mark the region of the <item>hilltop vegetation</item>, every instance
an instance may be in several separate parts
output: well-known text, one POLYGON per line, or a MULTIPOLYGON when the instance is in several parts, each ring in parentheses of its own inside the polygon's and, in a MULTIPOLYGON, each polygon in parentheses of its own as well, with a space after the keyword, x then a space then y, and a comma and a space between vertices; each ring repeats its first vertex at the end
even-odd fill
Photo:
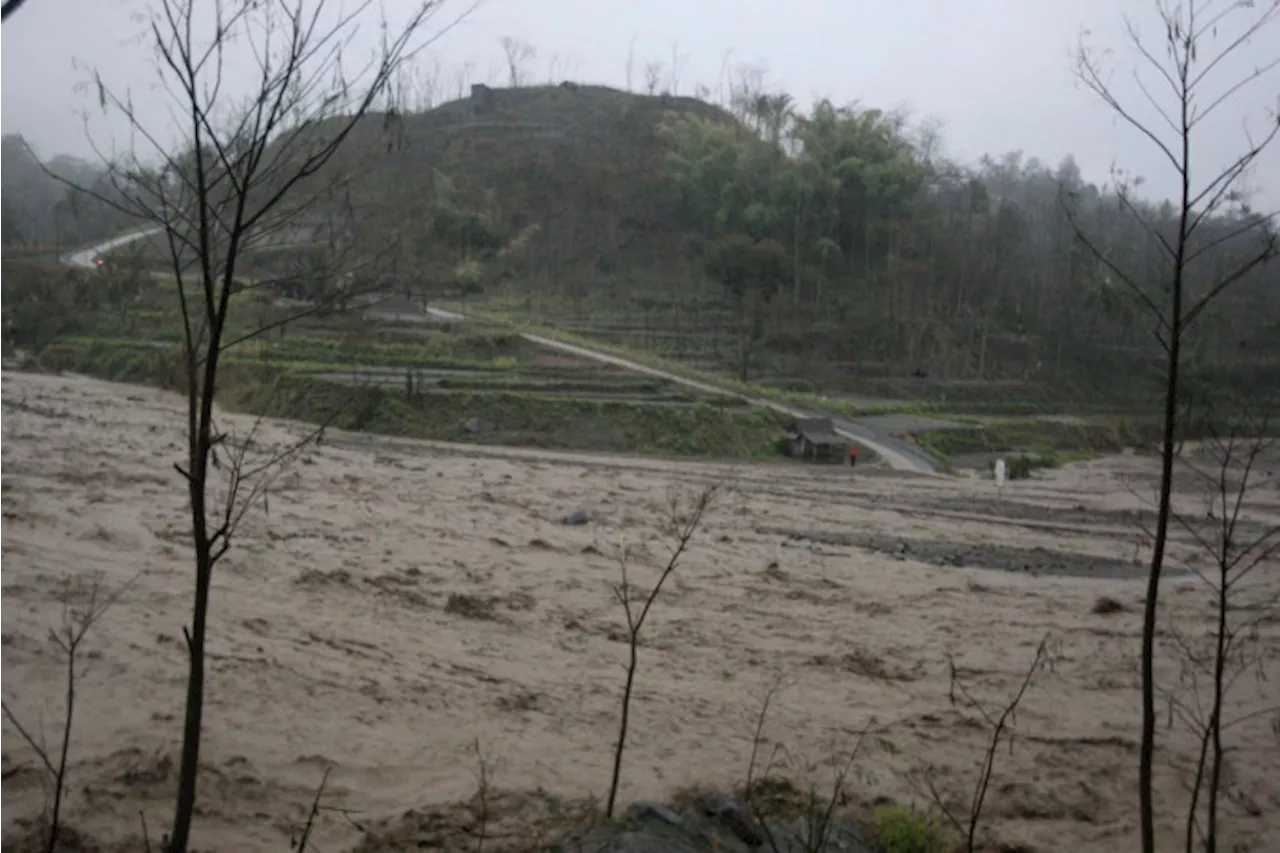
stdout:
MULTIPOLYGON (((963 382, 1055 387, 1057 394, 1129 400, 1144 393, 1160 362, 1139 299, 1077 239, 1082 230, 1152 284, 1164 275, 1159 232, 1177 225, 1171 205, 1147 205, 1143 213, 1156 229, 1145 231, 1112 188, 1087 183, 1070 157, 1053 168, 1017 151, 967 167, 943 158, 938 134, 892 113, 820 102, 807 113, 797 112, 789 95, 738 88, 727 110, 698 100, 567 85, 501 90, 477 87, 473 97, 396 118, 395 144, 373 157, 373 132, 344 151, 352 176, 343 204, 356 239, 371 244, 395 234, 398 276, 426 289, 480 292, 490 308, 523 319, 580 327, 586 332, 749 379, 771 378, 816 388, 853 390, 896 377, 922 379, 917 395, 964 396, 963 382)), ((1270 286, 1275 272, 1261 266, 1239 282, 1198 321, 1188 357, 1203 383, 1228 382, 1241 391, 1280 386, 1280 292, 1270 286)), ((1205 221, 1195 235, 1190 290, 1253 249, 1263 230, 1241 228, 1260 217, 1240 198, 1225 216, 1205 221)))
POLYGON ((641 96, 601 87, 566 84, 515 89, 473 88, 472 96, 420 112, 369 117, 336 159, 332 171, 347 175, 343 195, 325 209, 329 221, 341 221, 353 239, 371 251, 394 242, 395 278, 429 289, 525 287, 534 282, 555 282, 564 293, 586 298, 594 288, 619 289, 623 270, 634 270, 655 278, 678 275, 682 233, 664 192, 663 164, 670 148, 660 129, 670 116, 685 116, 714 125, 733 126, 734 118, 719 108, 691 98, 641 96))
POLYGON ((110 193, 105 171, 98 165, 65 155, 54 156, 43 166, 19 134, 5 134, 0 142, 0 234, 7 257, 14 250, 41 248, 67 249, 115 235, 132 224, 127 218, 94 198, 91 193, 73 191, 60 178, 93 192, 110 193))
MULTIPOLYGON (((1145 232, 1113 191, 1087 183, 1070 157, 1054 167, 1015 152, 965 167, 940 156, 941 137, 928 126, 914 126, 901 115, 822 101, 803 114, 786 93, 770 93, 747 81, 738 86, 724 108, 700 100, 571 84, 504 89, 475 86, 471 96, 430 108, 369 116, 320 181, 342 173, 342 186, 309 215, 299 244, 254 255, 246 273, 321 278, 335 246, 377 259, 378 276, 407 295, 459 295, 498 316, 569 328, 599 340, 649 350, 702 368, 800 390, 842 391, 953 403, 974 395, 1019 400, 1082 400, 1119 406, 1145 403, 1160 359, 1139 299, 1082 245, 1075 230, 1083 230, 1154 283, 1163 273, 1158 230, 1175 226, 1169 204, 1142 211, 1157 229, 1145 232)), ((1270 394, 1280 387, 1280 298, 1271 269, 1259 266, 1198 319, 1187 358, 1197 387, 1270 394)), ((1206 221, 1196 235, 1190 290, 1197 290, 1197 272, 1226 269, 1262 231, 1232 237, 1257 216, 1241 198, 1226 216, 1206 221)), ((27 153, 5 138, 6 222, 39 222, 34 213, 10 216, 10 166, 27 153)), ((82 240, 120 226, 100 210, 81 225, 82 240)), ((28 232, 47 236, 43 225, 6 226, 6 246, 28 232)), ((35 190, 12 196, 36 210, 35 190)))

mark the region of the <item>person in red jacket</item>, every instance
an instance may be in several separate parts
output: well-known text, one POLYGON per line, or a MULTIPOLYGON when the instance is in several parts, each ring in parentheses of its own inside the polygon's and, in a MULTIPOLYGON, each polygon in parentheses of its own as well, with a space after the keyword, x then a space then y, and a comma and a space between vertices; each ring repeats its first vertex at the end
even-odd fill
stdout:
POLYGON ((850 467, 856 466, 859 453, 857 445, 851 443, 849 451, 849 463, 850 467))

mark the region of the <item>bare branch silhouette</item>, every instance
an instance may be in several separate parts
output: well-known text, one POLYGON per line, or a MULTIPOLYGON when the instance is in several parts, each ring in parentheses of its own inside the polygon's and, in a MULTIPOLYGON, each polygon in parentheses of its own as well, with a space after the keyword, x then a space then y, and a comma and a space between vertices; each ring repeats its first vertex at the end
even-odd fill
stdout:
POLYGON ((6 20, 24 4, 26 0, 5 0, 0 7, 0 21, 6 20))
POLYGON ((972 853, 978 849, 978 836, 987 795, 994 772, 997 750, 1007 739, 1012 749, 1013 727, 1019 706, 1038 673, 1052 665, 1053 657, 1050 638, 1045 636, 1037 646, 1032 661, 1014 693, 1002 706, 998 715, 994 715, 981 700, 975 697, 964 682, 954 658, 948 654, 949 686, 949 701, 954 705, 958 704, 978 713, 988 730, 988 742, 966 813, 958 814, 937 786, 935 769, 930 765, 919 775, 917 782, 944 817, 965 839, 965 852, 972 853))
MULTIPOLYGON (((181 309, 188 440, 185 464, 178 466, 189 495, 195 571, 191 626, 183 631, 188 644, 189 674, 176 807, 169 845, 174 853, 187 850, 195 807, 205 687, 205 653, 212 571, 229 546, 236 526, 270 487, 269 467, 296 451, 296 446, 250 472, 241 453, 236 459, 224 504, 215 509, 211 466, 218 467, 218 449, 227 438, 216 426, 214 407, 222 353, 251 336, 229 331, 246 252, 300 232, 327 231, 328 243, 341 249, 340 219, 350 215, 342 197, 351 166, 336 155, 353 138, 368 146, 378 134, 394 142, 399 132, 400 110, 389 98, 402 66, 443 32, 426 32, 444 0, 419 0, 395 25, 382 20, 378 50, 368 61, 351 63, 352 40, 362 20, 377 11, 370 0, 342 8, 331 0, 229 0, 214 7, 211 33, 206 5, 192 0, 158 0, 145 19, 160 90, 169 95, 173 128, 148 125, 128 94, 114 91, 98 73, 91 79, 99 106, 123 118, 132 135, 149 149, 106 160, 111 191, 97 197, 146 224, 163 243, 181 309), (251 69, 248 89, 234 92, 228 70, 233 65, 251 69), (180 143, 168 144, 176 129, 180 143)), ((351 297, 349 282, 333 256, 325 273, 336 281, 339 305, 351 297)))
POLYGON ((1142 738, 1139 757, 1140 828, 1143 853, 1155 853, 1153 780, 1156 728, 1154 657, 1159 594, 1169 534, 1174 463, 1176 456, 1185 336, 1193 321, 1221 294, 1254 269, 1271 262, 1280 251, 1272 217, 1252 217, 1263 237, 1227 272, 1218 274, 1197 294, 1189 268, 1202 250, 1191 242, 1200 226, 1225 204, 1239 197, 1239 182, 1280 133, 1280 115, 1267 115, 1266 129, 1257 139, 1249 138, 1242 153, 1202 184, 1193 186, 1193 176, 1203 172, 1199 159, 1193 155, 1193 132, 1199 124, 1252 83, 1280 66, 1268 61, 1209 92, 1203 88, 1225 59, 1280 20, 1280 0, 1231 4, 1216 10, 1207 2, 1169 3, 1155 0, 1163 36, 1161 45, 1150 48, 1130 21, 1126 26, 1130 41, 1142 63, 1155 68, 1170 92, 1168 102, 1160 102, 1150 88, 1140 84, 1141 92, 1171 127, 1166 135, 1162 126, 1145 124, 1108 84, 1100 53, 1082 41, 1076 56, 1077 78, 1131 128, 1151 143, 1178 178, 1177 230, 1168 244, 1174 250, 1156 288, 1128 272, 1100 246, 1099 237, 1085 233, 1072 217, 1077 238, 1097 260, 1118 275, 1160 326, 1156 336, 1165 350, 1163 433, 1160 488, 1145 602, 1141 666, 1142 692, 1142 738), (1222 31, 1223 45, 1215 54, 1209 48, 1222 31))
POLYGON ((627 624, 628 660, 619 723, 619 735, 616 743, 606 813, 609 818, 613 816, 620 779, 629 721, 631 700, 637 670, 640 633, 653 605, 666 582, 687 550, 713 504, 717 491, 717 485, 711 485, 690 496, 683 496, 673 490, 670 495, 670 513, 667 521, 668 531, 673 541, 672 553, 654 585, 643 599, 634 598, 627 571, 628 557, 625 549, 618 555, 621 577, 620 583, 613 588, 615 596, 623 608, 627 624))
POLYGON ((51 779, 54 787, 53 800, 48 817, 48 832, 45 849, 50 853, 57 849, 64 798, 67 788, 67 777, 75 710, 78 655, 88 633, 103 616, 136 581, 139 574, 115 591, 108 593, 104 591, 100 577, 64 579, 56 596, 62 605, 61 623, 58 629, 50 631, 49 638, 65 659, 64 719, 58 751, 55 756, 24 726, 8 703, 0 703, 4 718, 8 720, 23 741, 31 748, 51 779))

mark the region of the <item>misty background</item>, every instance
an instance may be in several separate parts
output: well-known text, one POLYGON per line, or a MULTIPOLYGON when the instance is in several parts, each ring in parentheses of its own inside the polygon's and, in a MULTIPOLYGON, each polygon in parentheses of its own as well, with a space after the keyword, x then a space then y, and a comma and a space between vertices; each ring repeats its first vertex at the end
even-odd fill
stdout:
MULTIPOLYGON (((417 64, 437 74, 446 90, 459 83, 507 84, 501 39, 510 35, 538 51, 525 65, 529 83, 568 80, 626 87, 630 60, 631 89, 642 90, 646 65, 662 64, 663 87, 694 96, 702 85, 713 100, 745 66, 761 69, 768 89, 789 91, 803 108, 819 98, 871 107, 908 110, 915 121, 939 122, 945 155, 967 162, 1016 150, 1051 164, 1073 154, 1088 182, 1105 183, 1113 164, 1145 179, 1142 194, 1162 199, 1176 193, 1176 178, 1154 148, 1074 79, 1073 55, 1083 31, 1094 46, 1112 49, 1113 82, 1126 105, 1145 106, 1133 79, 1135 58, 1124 42, 1124 15, 1158 46, 1159 32, 1149 0, 1051 0, 975 0, 965 3, 924 0, 893 4, 832 0, 697 0, 613 0, 606 4, 571 0, 486 0, 452 26, 471 6, 470 0, 452 0, 440 10, 432 31, 447 30, 421 54, 417 64)), ((92 0, 31 0, 2 28, 3 131, 22 134, 43 159, 62 153, 95 159, 86 131, 102 151, 130 144, 121 124, 103 116, 86 84, 95 68, 116 91, 129 91, 149 127, 169 126, 170 99, 157 88, 149 42, 140 37, 145 3, 92 0)), ((1245 131, 1260 131, 1280 102, 1276 73, 1256 81, 1198 133, 1196 156, 1204 175, 1217 170, 1242 149, 1245 131)), ((1274 147, 1260 159, 1248 182, 1256 208, 1280 207, 1280 147, 1274 147)), ((1224 82, 1274 59, 1264 44, 1250 44, 1216 72, 1224 82)), ((351 45, 356 56, 372 51, 376 32, 366 27, 351 45)), ((408 15, 410 0, 386 0, 384 7, 391 20, 408 15)), ((1149 68, 1143 80, 1156 82, 1149 68)))

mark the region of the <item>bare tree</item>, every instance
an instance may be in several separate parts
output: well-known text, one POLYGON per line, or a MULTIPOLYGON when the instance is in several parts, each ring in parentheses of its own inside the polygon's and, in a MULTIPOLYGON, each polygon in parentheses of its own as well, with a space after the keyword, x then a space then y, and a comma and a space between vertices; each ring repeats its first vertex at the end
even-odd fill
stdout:
POLYGON ((736 80, 730 79, 729 107, 736 117, 745 124, 753 126, 758 134, 762 131, 762 117, 758 107, 765 93, 766 69, 760 64, 743 63, 733 69, 736 80))
POLYGON ((1224 237, 1204 238, 1200 228, 1229 205, 1242 203, 1240 182, 1280 131, 1280 114, 1270 114, 1256 136, 1248 135, 1242 152, 1208 180, 1196 183, 1192 175, 1208 171, 1194 152, 1195 135, 1237 95, 1280 67, 1280 57, 1266 57, 1242 75, 1222 79, 1234 56, 1245 45, 1267 33, 1280 16, 1280 0, 1216 5, 1209 0, 1175 4, 1154 0, 1163 42, 1156 45, 1143 38, 1136 23, 1127 19, 1125 30, 1140 67, 1135 71, 1136 86, 1156 117, 1144 121, 1137 106, 1123 102, 1109 81, 1100 52, 1083 41, 1076 55, 1077 77, 1125 123, 1153 145, 1161 163, 1168 165, 1178 177, 1177 226, 1169 235, 1145 219, 1126 184, 1117 187, 1119 204, 1138 220, 1161 250, 1159 273, 1149 280, 1104 249, 1100 237, 1084 233, 1074 215, 1071 220, 1075 232, 1101 267, 1120 280, 1152 318, 1165 353, 1163 435, 1157 519, 1145 600, 1142 651, 1142 738, 1139 773, 1140 825, 1143 853, 1155 853, 1152 777, 1156 726, 1154 660, 1158 599, 1170 524, 1173 474, 1178 428, 1180 376, 1185 336, 1206 307, 1230 286, 1275 257, 1280 247, 1275 231, 1276 213, 1260 214, 1241 208, 1237 227, 1224 237), (1196 264, 1229 240, 1244 248, 1225 271, 1196 264))
POLYGON ((731 62, 733 54, 733 49, 729 48, 722 55, 720 69, 717 80, 717 103, 723 107, 729 106, 732 100, 733 86, 731 75, 731 62))
POLYGON ((1052 664, 1054 659, 1047 636, 1037 645, 1033 659, 1014 694, 1005 702, 998 715, 993 715, 984 702, 973 696, 965 684, 954 658, 949 655, 948 662, 950 683, 949 700, 952 705, 961 704, 978 713, 988 730, 988 741, 977 779, 974 786, 966 814, 957 815, 937 786, 935 769, 930 766, 921 774, 921 781, 929 797, 955 829, 966 839, 965 853, 975 853, 986 798, 994 771, 996 755, 1002 743, 1012 738, 1017 711, 1028 689, 1039 672, 1052 664))
POLYGON ((326 766, 318 785, 304 825, 300 835, 290 847, 298 853, 306 853, 307 848, 318 817, 322 809, 321 801, 332 769, 332 764, 326 766))
POLYGON ((671 53, 672 57, 670 71, 670 93, 678 96, 681 77, 684 68, 689 58, 689 52, 680 52, 678 39, 672 43, 671 53))
MULTIPOLYGON (((752 789, 768 785, 774 756, 780 751, 794 763, 799 757, 789 754, 778 744, 757 785, 748 782, 743 794, 748 816, 762 843, 775 853, 787 853, 798 850, 813 853, 842 848, 845 842, 840 810, 848 804, 857 761, 869 736, 887 730, 873 717, 866 723, 849 749, 834 744, 824 763, 831 774, 829 781, 821 785, 812 774, 818 765, 807 762, 796 768, 809 778, 804 790, 797 790, 785 781, 776 781, 769 787, 774 794, 786 792, 798 796, 786 804, 787 820, 775 821, 769 805, 752 796, 752 789)), ((782 686, 780 680, 773 683, 758 714, 752 753, 753 764, 762 740, 761 734, 771 701, 782 686)))
POLYGON ((657 94, 659 88, 661 83, 663 67, 661 62, 647 62, 644 68, 646 94, 651 96, 657 94))
MULTIPOLYGON (((764 733, 769 711, 774 699, 788 686, 785 673, 779 672, 772 678, 763 698, 761 706, 755 718, 751 749, 746 776, 743 788, 745 802, 750 810, 755 786, 755 773, 758 761, 760 748, 764 742, 764 733)), ((767 777, 772 761, 766 764, 764 775, 767 777)))
POLYGON ((635 596, 628 578, 628 554, 624 548, 618 555, 621 575, 620 583, 614 588, 615 595, 623 608, 627 624, 628 660, 610 786, 605 815, 613 817, 628 729, 631 699, 638 665, 638 652, 641 630, 653 605, 667 580, 676 568, 712 506, 717 490, 714 484, 691 495, 683 495, 673 489, 669 497, 669 515, 666 522, 667 532, 672 541, 672 553, 654 585, 642 599, 635 596))
MULTIPOLYGON (((205 651, 212 575, 248 511, 265 497, 276 471, 301 445, 256 452, 253 431, 235 448, 232 436, 217 427, 214 408, 220 357, 228 348, 264 332, 268 325, 242 331, 231 326, 235 294, 245 286, 236 273, 246 251, 275 237, 314 229, 344 210, 339 151, 353 134, 396 130, 399 111, 385 98, 402 66, 429 43, 427 28, 444 0, 422 0, 397 23, 384 20, 377 52, 366 63, 353 65, 347 55, 360 22, 373 10, 370 0, 343 9, 329 0, 229 0, 212 6, 192 0, 159 0, 145 21, 161 86, 172 98, 173 126, 157 127, 145 120, 127 94, 116 92, 96 73, 92 84, 100 106, 123 117, 158 165, 151 165, 137 152, 107 163, 118 206, 159 233, 166 247, 183 317, 183 374, 188 397, 186 462, 175 466, 186 483, 190 501, 195 572, 191 628, 183 630, 190 660, 177 800, 169 847, 175 852, 187 850, 195 804, 205 691, 205 651), (237 91, 227 71, 233 66, 252 69, 248 90, 237 91)), ((329 271, 342 305, 350 294, 347 275, 329 271)), ((341 240, 330 228, 329 245, 341 240)))
POLYGON ((474 61, 468 61, 455 68, 453 76, 453 95, 455 99, 462 99, 468 96, 468 90, 471 85, 476 69, 474 61))
POLYGON ((528 43, 511 36, 503 36, 500 41, 504 56, 508 74, 508 85, 513 88, 525 85, 527 81, 526 63, 536 56, 536 49, 528 43))
POLYGON ((472 801, 476 824, 475 832, 476 838, 475 853, 483 853, 490 819, 491 780, 492 766, 481 745, 479 738, 475 738, 472 744, 472 750, 475 754, 477 763, 477 789, 472 801))
POLYGON ((633 76, 635 61, 635 46, 637 37, 634 33, 629 42, 625 70, 626 89, 629 93, 634 91, 633 84, 633 76))
POLYGON ((104 593, 99 576, 89 578, 77 577, 64 579, 56 596, 63 606, 59 629, 50 631, 49 639, 63 656, 66 666, 63 728, 58 752, 53 756, 21 721, 8 703, 0 703, 4 718, 12 725, 22 740, 33 750, 53 785, 53 799, 49 810, 45 850, 51 853, 57 848, 67 776, 75 711, 78 655, 88 633, 107 611, 134 582, 135 577, 113 594, 104 593))
POLYGON ((390 100, 394 103, 402 105, 408 113, 420 113, 429 111, 437 105, 441 93, 442 71, 440 64, 436 61, 424 66, 417 63, 400 69, 391 88, 395 94, 390 100))
POLYGON ((1205 488, 1208 507, 1202 518, 1175 511, 1174 521, 1194 540, 1209 563, 1208 570, 1186 565, 1210 590, 1214 623, 1207 636, 1190 636, 1173 624, 1167 632, 1181 656, 1180 689, 1161 690, 1171 713, 1194 732, 1199 743, 1185 825, 1185 853, 1216 853, 1220 836, 1220 804, 1226 755, 1224 735, 1240 724, 1268 716, 1280 721, 1280 706, 1247 706, 1232 713, 1233 691, 1239 679, 1251 673, 1263 678, 1267 652, 1257 633, 1260 625, 1275 617, 1279 602, 1270 583, 1253 584, 1258 570, 1280 554, 1280 524, 1248 518, 1250 504, 1259 490, 1273 489, 1279 481, 1264 462, 1276 443, 1267 436, 1268 419, 1255 416, 1245 407, 1245 415, 1214 426, 1214 433, 1198 451, 1182 459, 1184 465, 1205 488), (1208 456, 1208 464, 1202 466, 1195 456, 1208 456))
POLYGON ((807 853, 823 853, 835 846, 837 822, 837 809, 847 802, 852 774, 868 732, 874 720, 861 731, 853 746, 846 755, 839 750, 833 750, 828 762, 831 773, 829 784, 820 789, 815 781, 810 781, 804 793, 797 830, 780 842, 766 820, 760 819, 759 824, 772 853, 789 853, 797 848, 807 853))

